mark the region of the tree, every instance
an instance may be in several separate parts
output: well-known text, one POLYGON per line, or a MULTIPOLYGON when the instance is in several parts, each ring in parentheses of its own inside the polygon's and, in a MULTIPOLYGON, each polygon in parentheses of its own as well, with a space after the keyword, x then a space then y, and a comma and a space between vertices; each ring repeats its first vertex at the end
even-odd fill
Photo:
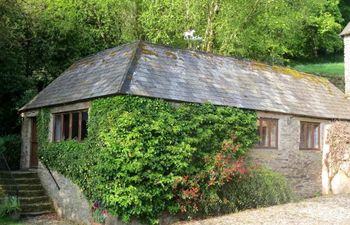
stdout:
POLYGON ((350 21, 350 1, 346 0, 340 0, 339 7, 340 10, 343 18, 343 23, 342 23, 344 27, 347 23, 349 23, 350 21))
POLYGON ((27 42, 25 30, 27 16, 26 16, 17 2, 9 0, 0 0, 0 103, 0 135, 9 133, 18 132, 19 122, 17 114, 17 100, 21 99, 27 89, 29 89, 31 85, 30 79, 26 75, 26 63, 24 63, 26 58, 25 46, 27 42))

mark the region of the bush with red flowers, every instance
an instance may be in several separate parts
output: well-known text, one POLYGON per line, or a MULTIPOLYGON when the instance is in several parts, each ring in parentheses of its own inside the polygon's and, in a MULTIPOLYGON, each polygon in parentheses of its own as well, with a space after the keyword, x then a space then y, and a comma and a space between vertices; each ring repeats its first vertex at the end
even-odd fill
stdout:
POLYGON ((93 204, 92 209, 92 213, 95 224, 104 224, 106 219, 109 215, 108 210, 103 207, 100 201, 95 201, 93 204))

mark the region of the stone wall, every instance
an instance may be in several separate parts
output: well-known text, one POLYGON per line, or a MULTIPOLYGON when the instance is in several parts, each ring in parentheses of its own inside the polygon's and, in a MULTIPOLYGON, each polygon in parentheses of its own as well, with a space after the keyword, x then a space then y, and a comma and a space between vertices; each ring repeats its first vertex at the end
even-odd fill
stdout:
POLYGON ((311 197, 322 193, 322 181, 321 177, 322 173, 322 149, 324 145, 324 132, 325 126, 330 122, 321 120, 298 117, 287 115, 259 112, 257 116, 267 118, 274 118, 278 119, 278 149, 263 149, 255 148, 250 151, 249 156, 253 161, 261 165, 264 165, 285 176, 289 181, 294 192, 300 197, 311 197), (300 121, 313 122, 321 122, 321 133, 320 137, 321 147, 321 151, 309 150, 299 150, 300 136, 300 121))
POLYGON ((23 117, 21 126, 21 151, 20 168, 23 169, 28 169, 30 166, 30 148, 31 128, 31 119, 27 117, 23 117))
POLYGON ((42 163, 39 163, 38 174, 42 184, 53 203, 55 210, 59 216, 68 220, 75 222, 79 224, 92 224, 91 206, 88 201, 82 193, 78 186, 73 183, 62 175, 55 171, 51 172, 59 185, 60 189, 59 191, 53 179, 46 168, 44 167, 42 163))
MULTIPOLYGON (((350 146, 348 143, 343 151, 338 151, 338 159, 339 165, 334 165, 334 161, 330 160, 329 156, 331 149, 327 144, 323 151, 323 194, 333 194, 350 193, 350 146)), ((331 124, 328 128, 333 131, 333 135, 335 134, 334 132, 340 132, 341 134, 331 137, 334 141, 338 143, 347 142, 350 131, 350 122, 338 121, 331 124), (334 140, 337 136, 339 140, 334 140)), ((330 133, 327 132, 327 135, 331 135, 330 133)), ((332 151, 336 151, 333 148, 332 151)))
POLYGON ((348 97, 350 97, 350 36, 346 36, 345 38, 344 36, 344 57, 345 75, 345 92, 348 97))

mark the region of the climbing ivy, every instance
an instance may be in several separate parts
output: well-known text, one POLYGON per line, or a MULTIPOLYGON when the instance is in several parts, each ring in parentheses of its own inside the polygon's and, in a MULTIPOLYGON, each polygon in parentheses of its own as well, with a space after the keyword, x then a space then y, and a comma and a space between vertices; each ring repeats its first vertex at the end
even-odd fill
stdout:
POLYGON ((243 157, 248 150, 256 142, 256 112, 229 107, 221 107, 208 104, 176 104, 161 100, 130 96, 117 96, 94 100, 89 112, 88 137, 81 143, 74 141, 65 141, 58 143, 47 143, 47 133, 48 123, 47 111, 39 113, 39 143, 39 150, 40 156, 47 164, 71 179, 81 187, 87 197, 91 200, 100 200, 110 213, 116 215, 124 221, 128 221, 134 217, 152 224, 158 223, 159 215, 165 211, 173 213, 194 213, 203 211, 201 207, 206 206, 205 201, 211 200, 220 186, 233 179, 233 175, 243 173, 243 157))

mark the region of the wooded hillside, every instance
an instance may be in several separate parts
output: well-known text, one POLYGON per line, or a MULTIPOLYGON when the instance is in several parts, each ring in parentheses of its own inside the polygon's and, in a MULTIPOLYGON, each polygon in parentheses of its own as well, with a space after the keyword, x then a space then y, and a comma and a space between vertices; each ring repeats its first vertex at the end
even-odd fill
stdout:
POLYGON ((138 39, 183 48, 189 48, 242 58, 254 59, 274 64, 283 64, 296 60, 307 60, 330 54, 342 52, 342 42, 338 34, 350 19, 350 2, 346 0, 200 0, 193 1, 187 0, 81 0, 0 0, 0 135, 19 132, 19 118, 16 110, 55 78, 74 61, 82 57, 110 47, 138 39), (203 39, 195 41, 185 40, 183 34, 191 29, 195 30, 195 35, 203 39))

